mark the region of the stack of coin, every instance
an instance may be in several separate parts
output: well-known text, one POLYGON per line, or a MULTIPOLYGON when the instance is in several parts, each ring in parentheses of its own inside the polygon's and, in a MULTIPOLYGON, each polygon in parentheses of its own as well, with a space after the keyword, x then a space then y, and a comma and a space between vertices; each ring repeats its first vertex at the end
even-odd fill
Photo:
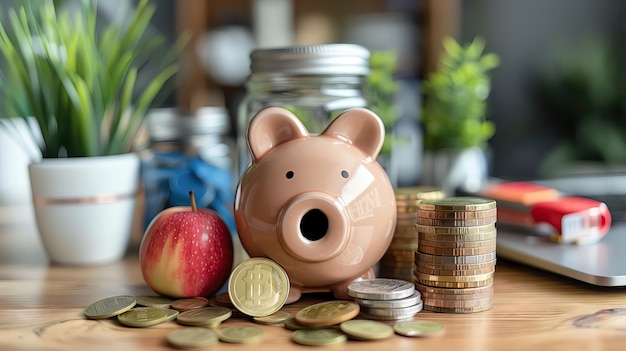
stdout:
POLYGON ((377 278, 376 279, 362 280, 351 283, 348 287, 348 295, 354 298, 354 301, 360 305, 360 316, 367 319, 390 320, 396 320, 410 318, 422 310, 423 305, 422 302, 420 292, 415 290, 415 286, 413 282, 399 279, 377 278))
POLYGON ((468 313, 489 310, 493 301, 493 279, 496 262, 496 202, 490 199, 474 197, 452 197, 447 199, 422 201, 418 206, 417 212, 416 229, 419 240, 419 246, 416 252, 415 283, 422 296, 425 310, 454 313, 468 313))
POLYGON ((444 194, 439 188, 424 186, 414 187, 396 188, 395 194, 397 209, 397 221, 396 226, 391 244, 379 262, 379 271, 378 276, 383 277, 413 281, 415 256, 415 251, 418 246, 418 238, 414 228, 416 217, 417 205, 423 200, 434 200, 443 198, 444 194))

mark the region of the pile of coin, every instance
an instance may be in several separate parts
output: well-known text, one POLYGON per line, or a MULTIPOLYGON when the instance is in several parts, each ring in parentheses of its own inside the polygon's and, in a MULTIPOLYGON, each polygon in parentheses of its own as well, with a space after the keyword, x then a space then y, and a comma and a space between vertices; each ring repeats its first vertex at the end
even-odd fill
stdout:
POLYGON ((425 310, 454 313, 469 313, 489 310, 493 301, 493 279, 496 262, 496 202, 490 199, 474 197, 452 197, 447 199, 422 201, 417 208, 416 230, 419 241, 415 259, 415 283, 422 296, 425 310))
POLYGON ((357 281, 352 283, 348 287, 348 293, 360 307, 360 316, 367 319, 390 320, 396 320, 410 318, 422 310, 423 305, 420 292, 416 290, 413 282, 399 279, 380 278, 357 281))
POLYGON ((391 243, 389 247, 379 262, 379 269, 378 276, 383 277, 413 281, 414 272, 415 252, 418 246, 418 238, 414 228, 416 217, 417 205, 423 200, 434 200, 443 198, 444 194, 439 188, 425 186, 413 187, 396 188, 395 195, 397 210, 397 219, 396 226, 391 243))

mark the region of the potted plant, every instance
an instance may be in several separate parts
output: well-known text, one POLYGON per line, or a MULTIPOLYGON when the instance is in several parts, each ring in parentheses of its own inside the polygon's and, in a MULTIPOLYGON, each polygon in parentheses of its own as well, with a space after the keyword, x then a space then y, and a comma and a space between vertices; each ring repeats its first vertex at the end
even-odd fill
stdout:
POLYGON ((33 133, 40 133, 41 161, 29 165, 30 181, 37 224, 42 240, 51 260, 56 263, 76 264, 109 262, 120 258, 125 252, 129 240, 135 205, 135 199, 139 178, 139 157, 133 152, 133 144, 147 110, 166 83, 176 72, 173 55, 162 55, 157 50, 163 42, 163 37, 147 38, 146 30, 155 9, 147 0, 140 0, 134 12, 127 21, 113 22, 98 31, 96 23, 97 1, 83 0, 81 10, 73 15, 56 9, 53 1, 27 3, 8 12, 8 19, 0 23, 0 85, 3 101, 0 117, 18 117, 35 120, 38 127, 33 133), (163 57, 163 68, 139 89, 139 70, 150 57, 163 57))
POLYGON ((487 161, 485 153, 487 142, 494 134, 495 130, 493 122, 487 120, 487 101, 490 91, 490 79, 488 72, 499 65, 499 57, 493 53, 484 53, 485 41, 478 37, 463 46, 450 37, 443 40, 444 54, 437 70, 431 73, 423 83, 424 103, 422 115, 424 131, 424 150, 422 183, 439 186, 449 194, 458 189, 474 192, 480 188, 487 175, 487 161))

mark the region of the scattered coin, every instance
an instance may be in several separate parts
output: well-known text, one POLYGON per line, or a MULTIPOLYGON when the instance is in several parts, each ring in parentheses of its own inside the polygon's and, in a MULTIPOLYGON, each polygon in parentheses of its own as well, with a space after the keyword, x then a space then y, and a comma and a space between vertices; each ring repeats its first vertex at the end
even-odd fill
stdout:
POLYGON ((136 302, 135 298, 132 296, 114 296, 97 301, 85 308, 83 313, 86 318, 93 319, 104 319, 119 315, 129 310, 135 306, 136 302))
POLYGON ((200 308, 189 310, 182 312, 178 315, 177 320, 179 324, 191 326, 208 326, 213 327, 218 325, 225 320, 231 317, 232 313, 231 309, 224 307, 203 307, 200 308))
POLYGON ((410 296, 414 293, 415 288, 413 283, 405 280, 384 278, 376 278, 374 279, 362 280, 351 283, 348 287, 348 295, 352 297, 366 299, 379 300, 398 299, 410 296))
POLYGON ((164 309, 156 307, 136 307, 117 316, 118 321, 122 324, 126 326, 133 327, 147 327, 155 325, 164 322, 168 317, 168 316, 164 309))
POLYGON ((263 331, 259 328, 248 326, 242 326, 238 327, 233 327, 225 328, 220 331, 218 335, 220 340, 224 342, 233 343, 253 343, 259 341, 263 336, 263 331))
POLYGON ((159 296, 135 296, 136 304, 141 306, 150 307, 156 307, 166 309, 170 308, 170 306, 173 300, 165 297, 159 296))
POLYGON ((234 307, 234 306, 228 293, 227 292, 219 294, 215 298, 216 302, 221 306, 226 307, 234 307))
POLYGON ((273 314, 268 316, 264 316, 254 317, 253 318, 254 321, 262 324, 278 324, 283 323, 292 316, 291 315, 290 313, 286 311, 277 311, 277 312, 273 314))
POLYGON ((310 346, 324 346, 340 344, 347 341, 347 335, 338 330, 329 328, 324 328, 322 329, 302 329, 294 331, 291 336, 291 339, 298 344, 310 346))
POLYGON ((170 307, 177 310, 181 312, 204 307, 208 305, 208 299, 201 297, 195 297, 191 298, 187 298, 181 299, 176 300, 171 303, 170 307))
POLYGON ((217 342, 219 339, 218 335, 213 331, 209 329, 200 327, 190 327, 176 330, 170 333, 166 336, 166 340, 172 345, 176 347, 182 348, 201 347, 210 345, 217 342))
POLYGON ((245 260, 235 267, 229 278, 228 287, 228 292, 232 303, 241 312, 253 317, 263 316, 267 316, 272 314, 279 310, 285 303, 289 294, 289 282, 287 274, 282 267, 270 259, 257 257, 245 260))
POLYGON ((165 321, 175 321, 178 316, 180 312, 176 310, 169 308, 168 309, 164 309, 165 313, 166 313, 167 317, 165 321))
POLYGON ((283 322, 285 328, 293 331, 303 329, 315 329, 328 328, 327 326, 317 327, 303 326, 305 325, 298 324, 294 317, 289 318, 283 322))
POLYGON ((412 337, 428 337, 441 335, 444 331, 444 326, 440 323, 428 321, 415 320, 413 321, 398 322, 394 324, 393 328, 396 333, 400 335, 412 337))
POLYGON ((359 314, 360 309, 359 305, 351 301, 341 300, 335 300, 333 301, 329 301, 317 303, 304 308, 297 312, 295 316, 296 323, 306 326, 329 326, 342 323, 355 317, 359 314))
POLYGON ((390 326, 384 323, 371 320, 350 320, 340 324, 340 329, 350 337, 357 340, 377 340, 389 338, 394 334, 394 329, 390 326))

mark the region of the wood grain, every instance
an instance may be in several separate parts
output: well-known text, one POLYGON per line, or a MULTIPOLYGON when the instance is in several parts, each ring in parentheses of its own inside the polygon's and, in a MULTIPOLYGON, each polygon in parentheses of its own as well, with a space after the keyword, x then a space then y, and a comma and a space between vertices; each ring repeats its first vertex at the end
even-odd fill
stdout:
MULTIPOLYGON (((334 350, 534 350, 623 350, 626 340, 626 288, 600 288, 534 269, 501 260, 497 265, 494 284, 495 300, 491 310, 473 314, 449 314, 421 312, 414 318, 440 322, 447 328, 443 335, 430 339, 409 338, 396 335, 384 341, 368 342, 350 341, 334 350)), ((125 260, 108 265, 87 267, 49 266, 42 257, 21 257, 19 249, 28 252, 40 252, 41 248, 29 248, 23 243, 16 245, 16 236, 27 237, 23 227, 0 225, 0 350, 172 350, 165 342, 166 333, 183 327, 172 321, 148 328, 130 328, 122 326, 113 319, 95 321, 86 319, 81 315, 84 307, 101 298, 122 294, 138 295, 153 294, 143 281, 136 256, 132 251, 125 260)), ((265 332, 264 339, 253 347, 257 350, 278 350, 311 349, 290 342, 290 331, 281 327, 253 324, 265 332)), ((283 308, 293 314, 304 306, 331 298, 326 294, 314 294, 283 308)), ((251 346, 220 343, 207 348, 213 350, 247 349, 251 346)), ((241 318, 230 318, 221 327, 252 324, 252 320, 241 318)))

